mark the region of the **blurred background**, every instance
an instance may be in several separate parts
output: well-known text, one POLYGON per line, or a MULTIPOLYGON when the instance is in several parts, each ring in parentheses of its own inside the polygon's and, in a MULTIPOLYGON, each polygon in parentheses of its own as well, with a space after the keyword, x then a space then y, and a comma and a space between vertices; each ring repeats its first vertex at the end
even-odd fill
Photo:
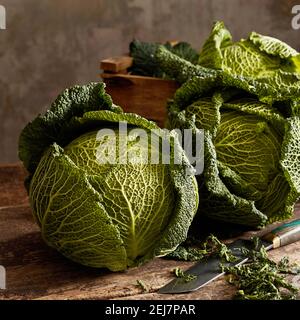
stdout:
POLYGON ((65 88, 75 84, 82 84, 92 81, 99 81, 99 67, 101 59, 128 53, 128 45, 133 38, 146 41, 163 42, 167 40, 189 41, 195 48, 200 49, 204 40, 209 34, 214 21, 223 20, 236 40, 247 36, 250 31, 254 31, 279 38, 300 51, 300 30, 293 30, 291 26, 292 15, 291 10, 294 5, 300 4, 300 0, 127 0, 0 0, 0 4, 6 8, 6 30, 0 30, 0 163, 10 163, 18 161, 17 148, 19 135, 24 125, 39 113, 44 112, 53 99, 65 88))

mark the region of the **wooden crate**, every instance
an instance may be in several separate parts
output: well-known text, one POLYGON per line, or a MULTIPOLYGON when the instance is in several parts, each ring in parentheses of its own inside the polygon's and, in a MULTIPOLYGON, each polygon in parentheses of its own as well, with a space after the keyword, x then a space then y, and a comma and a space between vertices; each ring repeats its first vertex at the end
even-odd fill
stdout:
POLYGON ((166 119, 166 103, 168 99, 172 97, 179 86, 174 80, 165 80, 157 78, 133 75, 128 72, 128 68, 132 67, 132 58, 128 56, 119 57, 102 60, 100 67, 103 71, 101 76, 106 85, 106 91, 112 96, 114 103, 121 106, 125 112, 131 112, 136 113, 148 119, 156 122, 161 127, 163 127, 166 119))

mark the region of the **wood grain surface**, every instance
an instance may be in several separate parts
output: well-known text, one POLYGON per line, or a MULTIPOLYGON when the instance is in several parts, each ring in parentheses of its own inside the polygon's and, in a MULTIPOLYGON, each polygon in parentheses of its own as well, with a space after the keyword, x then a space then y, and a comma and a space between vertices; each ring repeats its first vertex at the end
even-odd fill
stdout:
MULTIPOLYGON (((136 300, 167 299, 231 299, 235 291, 234 287, 228 284, 223 277, 193 293, 172 295, 160 295, 156 291, 173 278, 171 270, 176 267, 185 269, 193 263, 175 261, 158 258, 138 268, 134 268, 124 272, 112 273, 105 270, 94 269, 81 266, 68 260, 49 247, 43 242, 40 231, 33 219, 26 192, 23 186, 23 181, 26 174, 20 164, 8 166, 0 166, 0 264, 6 268, 7 278, 6 290, 0 290, 0 299, 132 299, 136 300), (137 284, 137 280, 143 280, 150 292, 144 292, 137 284)), ((269 256, 275 260, 279 260, 284 255, 289 257, 292 262, 300 262, 300 242, 271 251, 269 256)), ((296 214, 300 217, 300 206, 296 205, 296 214)))

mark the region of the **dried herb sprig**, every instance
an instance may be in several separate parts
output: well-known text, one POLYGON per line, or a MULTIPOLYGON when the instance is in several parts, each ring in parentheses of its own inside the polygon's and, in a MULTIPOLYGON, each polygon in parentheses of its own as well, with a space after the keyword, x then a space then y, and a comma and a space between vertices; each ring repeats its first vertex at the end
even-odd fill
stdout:
POLYGON ((185 282, 189 282, 194 280, 198 277, 196 275, 190 274, 187 273, 182 270, 181 268, 177 267, 176 268, 172 270, 172 273, 178 278, 180 278, 184 279, 185 282))
POLYGON ((221 259, 222 261, 231 262, 237 261, 238 259, 237 257, 233 255, 231 250, 215 236, 214 235, 210 235, 207 239, 207 244, 205 245, 212 249, 211 250, 214 255, 218 255, 221 259))
POLYGON ((193 247, 178 246, 176 250, 168 254, 165 258, 168 259, 178 260, 191 261, 197 261, 202 260, 202 259, 210 254, 207 250, 193 247))
POLYGON ((187 240, 185 244, 180 246, 174 251, 168 254, 165 258, 177 260, 192 261, 198 261, 203 259, 213 254, 221 257, 222 261, 231 262, 236 261, 237 258, 233 255, 230 249, 224 244, 214 235, 210 235, 203 243, 198 240, 191 239, 187 240))
POLYGON ((287 257, 283 257, 278 264, 278 267, 281 273, 285 274, 289 274, 296 275, 300 274, 300 266, 297 264, 296 263, 292 264, 289 263, 289 259, 287 257))
POLYGON ((149 292, 149 288, 148 287, 143 280, 138 279, 136 282, 138 284, 135 284, 143 290, 143 292, 147 292, 145 293, 149 292))
POLYGON ((295 299, 299 290, 299 289, 287 281, 283 274, 296 274, 300 273, 300 269, 290 264, 287 257, 282 258, 280 262, 277 263, 269 259, 267 255, 266 249, 262 246, 258 251, 245 249, 243 251, 244 255, 249 258, 250 262, 246 264, 238 266, 221 266, 223 271, 229 275, 228 279, 229 283, 234 284, 238 289, 235 295, 235 299, 258 300, 276 300, 295 299))

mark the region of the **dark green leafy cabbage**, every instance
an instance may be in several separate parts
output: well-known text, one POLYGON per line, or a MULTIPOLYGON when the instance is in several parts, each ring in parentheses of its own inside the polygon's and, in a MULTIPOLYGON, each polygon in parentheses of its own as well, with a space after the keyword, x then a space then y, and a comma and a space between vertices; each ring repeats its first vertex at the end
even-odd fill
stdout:
POLYGON ((299 137, 300 127, 299 111, 300 103, 300 91, 299 54, 292 48, 276 39, 252 33, 248 40, 233 43, 229 32, 222 23, 217 23, 205 44, 199 58, 200 65, 195 65, 178 57, 161 47, 156 51, 156 56, 163 70, 184 85, 176 91, 174 98, 168 103, 168 123, 171 128, 197 128, 205 130, 205 170, 198 180, 200 196, 199 213, 218 220, 251 226, 258 226, 291 217, 295 203, 300 196, 300 141, 299 137))
POLYGON ((155 124, 137 115, 122 113, 120 109, 112 104, 110 97, 104 92, 104 84, 91 84, 86 86, 68 89, 62 93, 44 117, 40 116, 25 127, 20 138, 20 157, 31 174, 27 182, 30 201, 34 216, 41 229, 43 237, 47 244, 56 249, 68 258, 87 266, 108 268, 113 271, 123 270, 128 267, 138 265, 156 256, 163 256, 176 249, 179 244, 184 241, 198 205, 197 185, 194 176, 186 175, 190 166, 183 150, 180 146, 175 132, 166 133, 155 124), (153 164, 142 161, 144 155, 149 153, 148 146, 140 142, 148 141, 153 128, 160 143, 169 137, 171 141, 171 155, 176 147, 183 161, 181 165, 159 163, 153 164), (116 162, 102 163, 99 159, 99 151, 102 158, 107 154, 116 154, 116 162), (138 138, 129 130, 138 128, 146 130, 146 136, 138 138), (134 156, 134 161, 122 163, 122 159, 131 152, 134 156), (119 131, 119 124, 127 122, 129 132, 119 131), (126 153, 117 153, 115 147, 120 148, 122 140, 126 153), (98 136, 99 129, 110 129, 104 136, 98 136))
MULTIPOLYGON (((168 75, 165 74, 161 68, 155 56, 156 51, 161 44, 149 42, 144 42, 137 40, 133 40, 130 44, 129 48, 130 50, 130 55, 133 59, 133 64, 129 71, 133 74, 145 76, 149 76, 163 78, 168 78, 168 75)), ((199 58, 199 55, 197 51, 191 47, 191 45, 186 42, 180 42, 173 45, 168 42, 163 45, 167 50, 184 59, 194 64, 196 64, 199 58)))

